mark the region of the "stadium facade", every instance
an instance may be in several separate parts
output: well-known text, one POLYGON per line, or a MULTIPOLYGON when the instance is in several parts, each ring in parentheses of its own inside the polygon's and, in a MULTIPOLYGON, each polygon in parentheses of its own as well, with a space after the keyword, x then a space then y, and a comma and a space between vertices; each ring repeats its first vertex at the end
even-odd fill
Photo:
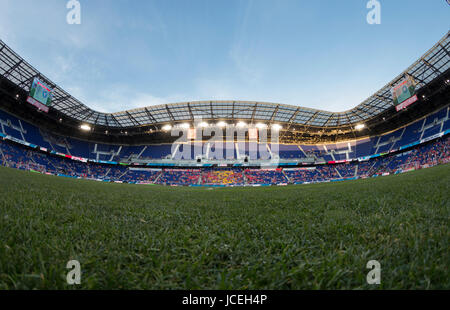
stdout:
POLYGON ((450 160, 449 134, 450 72, 450 31, 423 56, 364 102, 349 111, 337 113, 275 103, 232 101, 216 101, 190 102, 153 106, 115 113, 103 113, 93 110, 73 97, 29 64, 0 40, 0 161, 4 166, 50 174, 115 182, 175 185, 242 186, 281 185, 363 178, 399 173, 445 163, 450 160), (51 105, 44 113, 30 100, 33 84, 37 79, 53 91, 51 105), (400 103, 392 89, 409 90, 400 86, 411 80, 414 93, 400 103))

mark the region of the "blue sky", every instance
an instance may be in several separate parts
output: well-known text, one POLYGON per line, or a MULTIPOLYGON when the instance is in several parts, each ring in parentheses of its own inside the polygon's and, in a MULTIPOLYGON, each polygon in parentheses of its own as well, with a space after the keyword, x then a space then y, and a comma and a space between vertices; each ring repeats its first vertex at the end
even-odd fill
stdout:
POLYGON ((0 38, 44 74, 90 107, 105 112, 113 112, 156 104, 200 100, 244 100, 276 102, 334 111, 343 111, 354 107, 389 82, 433 46, 450 28, 450 7, 445 0, 381 0, 381 25, 370 25, 366 22, 367 0, 270 0, 127 0, 81 0, 81 25, 67 25, 66 0, 22 0, 0 0, 0 38))

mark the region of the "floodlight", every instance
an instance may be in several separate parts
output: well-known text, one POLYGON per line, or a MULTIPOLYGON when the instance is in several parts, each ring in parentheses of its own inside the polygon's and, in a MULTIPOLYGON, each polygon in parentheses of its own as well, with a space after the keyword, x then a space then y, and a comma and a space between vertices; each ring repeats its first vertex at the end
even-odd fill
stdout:
POLYGON ((278 131, 282 129, 282 126, 278 124, 273 124, 272 126, 272 130, 274 130, 278 131))
POLYGON ((355 129, 359 131, 363 130, 366 126, 364 125, 366 124, 359 124, 355 126, 355 129))
POLYGON ((91 129, 91 127, 90 126, 86 124, 82 124, 80 127, 81 130, 86 131, 90 131, 91 129))
POLYGON ((173 127, 169 124, 165 125, 162 127, 163 132, 164 131, 170 131, 172 128, 173 127))

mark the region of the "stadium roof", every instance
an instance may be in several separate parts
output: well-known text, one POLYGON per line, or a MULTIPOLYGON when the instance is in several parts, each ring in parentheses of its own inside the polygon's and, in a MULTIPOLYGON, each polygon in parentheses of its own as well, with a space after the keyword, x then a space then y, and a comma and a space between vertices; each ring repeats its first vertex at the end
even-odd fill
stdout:
POLYGON ((93 110, 72 96, 43 75, 0 40, 0 74, 27 92, 34 77, 38 77, 54 88, 53 103, 52 108, 73 119, 96 126, 102 126, 116 128, 127 128, 140 126, 157 125, 167 123, 191 122, 200 117, 204 120, 243 120, 249 122, 255 122, 260 121, 274 123, 284 123, 317 127, 333 127, 348 126, 366 121, 380 114, 394 105, 390 89, 408 74, 418 82, 417 89, 421 88, 446 71, 450 66, 450 31, 424 55, 403 72, 373 95, 354 108, 343 112, 330 112, 309 108, 275 103, 242 101, 200 101, 158 105, 113 113, 104 113, 93 110))

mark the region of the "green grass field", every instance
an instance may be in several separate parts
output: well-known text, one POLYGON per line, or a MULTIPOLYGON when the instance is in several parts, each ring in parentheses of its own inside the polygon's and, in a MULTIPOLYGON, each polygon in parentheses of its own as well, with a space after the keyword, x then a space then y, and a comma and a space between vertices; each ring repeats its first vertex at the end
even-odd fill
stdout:
POLYGON ((213 189, 201 188, 181 188, 103 183, 54 177, 0 168, 0 289, 377 289, 450 289, 449 263, 450 259, 450 164, 401 175, 338 183, 282 187, 213 189), (66 282, 67 262, 73 259, 80 260, 82 272, 81 286, 69 286, 66 282), (381 285, 366 285, 367 265, 368 260, 378 260, 381 264, 381 285))

